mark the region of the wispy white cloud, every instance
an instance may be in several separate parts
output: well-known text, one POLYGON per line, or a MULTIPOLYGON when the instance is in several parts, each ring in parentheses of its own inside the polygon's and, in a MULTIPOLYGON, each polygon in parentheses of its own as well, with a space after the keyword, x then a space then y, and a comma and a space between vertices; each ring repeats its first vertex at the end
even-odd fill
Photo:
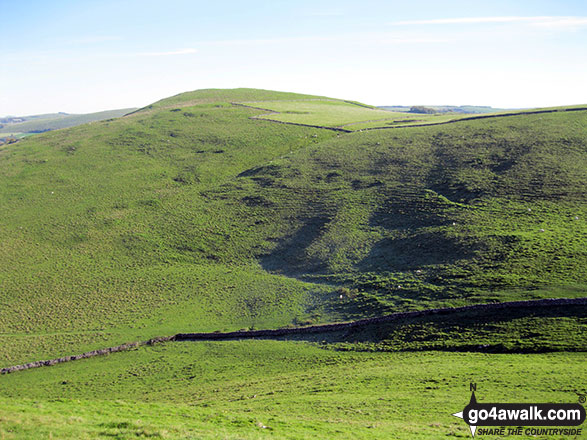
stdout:
POLYGON ((414 25, 459 24, 497 23, 526 22, 534 20, 548 18, 546 17, 528 17, 504 16, 502 17, 471 17, 449 18, 442 19, 420 20, 415 20, 399 21, 390 23, 394 25, 414 25))
POLYGON ((304 16, 309 17, 337 17, 344 16, 344 13, 340 11, 316 11, 314 12, 308 12, 304 14, 304 16))
POLYGON ((424 20, 415 20, 399 21, 391 23, 393 25, 435 25, 468 24, 505 24, 510 23, 527 24, 535 27, 546 28, 550 28, 569 29, 587 26, 587 17, 577 16, 494 16, 492 17, 464 17, 424 20))
POLYGON ((454 40, 448 38, 428 37, 411 37, 401 38, 402 37, 393 38, 395 37, 387 38, 384 37, 377 42, 383 44, 432 44, 449 43, 454 40))
POLYGON ((546 28, 575 28, 587 26, 587 17, 550 17, 550 19, 542 21, 537 21, 531 24, 535 25, 534 26, 546 28))
POLYGON ((260 39, 240 39, 224 40, 204 41, 199 43, 200 45, 223 46, 253 46, 262 45, 283 44, 292 43, 309 42, 330 41, 334 41, 336 37, 329 36, 325 37, 319 36, 305 36, 301 37, 284 37, 260 39))
POLYGON ((77 38, 71 40, 72 43, 83 44, 91 44, 112 41, 117 41, 123 39, 119 36, 109 35, 97 35, 93 36, 85 36, 77 38))
POLYGON ((330 35, 327 36, 315 35, 292 37, 283 37, 264 39, 219 40, 199 42, 198 45, 205 46, 253 46, 276 45, 282 45, 302 43, 334 43, 339 45, 345 42, 351 43, 370 42, 381 44, 407 44, 430 43, 445 43, 450 41, 445 38, 440 38, 434 35, 428 36, 407 36, 397 32, 393 33, 383 32, 369 32, 360 34, 354 33, 330 35))
POLYGON ((163 56, 167 56, 184 55, 193 54, 198 52, 198 50, 194 48, 184 48, 186 49, 181 49, 169 51, 161 52, 141 52, 133 54, 136 56, 154 57, 163 56))

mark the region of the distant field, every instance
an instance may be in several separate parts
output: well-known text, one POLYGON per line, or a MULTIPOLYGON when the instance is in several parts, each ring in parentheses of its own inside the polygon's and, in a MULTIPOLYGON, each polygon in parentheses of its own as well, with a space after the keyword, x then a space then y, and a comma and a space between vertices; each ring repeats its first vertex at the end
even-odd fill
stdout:
MULTIPOLYGON (((444 106, 428 105, 424 105, 421 107, 430 108, 442 113, 447 112, 469 114, 479 114, 501 112, 511 111, 515 109, 494 108, 489 106, 471 106, 467 105, 461 106, 444 106)), ((378 108, 384 109, 389 111, 404 112, 409 112, 412 107, 410 106, 378 106, 378 108)))
POLYGON ((343 128, 347 130, 354 131, 366 128, 385 126, 398 126, 435 123, 456 119, 462 116, 453 114, 448 115, 438 114, 413 114, 402 112, 392 112, 344 101, 328 100, 296 100, 294 101, 275 101, 243 102, 243 104, 267 110, 275 113, 265 114, 256 117, 260 119, 268 119, 277 121, 331 127, 343 128))
MULTIPOLYGON (((426 114, 384 110, 349 101, 321 99, 300 99, 292 100, 241 102, 240 104, 266 110, 271 113, 254 116, 254 118, 290 123, 336 128, 351 131, 358 131, 372 129, 433 125, 473 118, 483 118, 501 115, 513 115, 521 113, 529 114, 554 111, 563 111, 585 108, 579 105, 573 106, 520 110, 507 110, 495 109, 495 112, 479 111, 475 114, 457 113, 444 113, 426 114)), ((471 107, 472 111, 480 108, 471 107)))
POLYGON ((91 122, 120 117, 134 110, 132 107, 127 109, 121 109, 85 114, 56 114, 38 115, 26 117, 27 121, 16 123, 0 124, 0 137, 4 134, 14 135, 15 138, 19 134, 30 134, 44 132, 58 129, 67 128, 91 122))
POLYGON ((11 138, 20 139, 31 134, 18 132, 14 132, 9 134, 7 133, 0 133, 0 139, 7 138, 11 138))
POLYGON ((361 122, 344 126, 345 129, 349 129, 355 131, 383 127, 404 127, 426 125, 432 125, 457 120, 470 115, 458 114, 444 114, 440 113, 436 114, 422 114, 400 113, 393 113, 394 115, 398 115, 389 120, 361 122))

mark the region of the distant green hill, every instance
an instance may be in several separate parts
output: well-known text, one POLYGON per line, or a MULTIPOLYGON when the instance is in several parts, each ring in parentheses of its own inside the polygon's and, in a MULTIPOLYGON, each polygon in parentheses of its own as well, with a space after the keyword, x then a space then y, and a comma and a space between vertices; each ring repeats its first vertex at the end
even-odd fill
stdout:
POLYGON ((69 114, 62 112, 57 113, 41 114, 36 115, 20 116, 10 116, 0 117, 0 124, 8 124, 19 123, 32 120, 45 119, 55 119, 62 118, 70 116, 69 114))
POLYGON ((0 137, 4 134, 8 135, 15 134, 31 134, 44 132, 58 129, 67 128, 91 122, 120 117, 135 110, 133 107, 128 109, 119 109, 86 114, 72 114, 60 113, 37 115, 18 117, 10 117, 0 118, 0 137))
MULTIPOLYGON (((452 112, 453 113, 476 114, 480 114, 502 112, 517 110, 517 109, 494 108, 490 106, 473 106, 469 105, 457 106, 444 105, 446 106, 424 105, 423 107, 434 109, 436 111, 442 113, 452 112)), ((389 111, 402 112, 410 112, 410 109, 414 106, 379 106, 378 108, 384 109, 389 111)))

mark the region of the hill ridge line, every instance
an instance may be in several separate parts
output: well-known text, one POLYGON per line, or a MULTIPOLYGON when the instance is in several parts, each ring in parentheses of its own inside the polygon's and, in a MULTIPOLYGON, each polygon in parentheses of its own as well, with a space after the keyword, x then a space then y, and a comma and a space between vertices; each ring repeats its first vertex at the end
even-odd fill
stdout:
POLYGON ((8 367, 0 369, 0 375, 46 366, 51 366, 71 361, 105 355, 117 352, 125 351, 147 345, 154 345, 160 343, 179 341, 248 339, 277 337, 295 334, 310 334, 339 331, 376 323, 390 322, 399 319, 412 318, 440 314, 448 314, 466 311, 486 310, 496 310, 508 308, 521 308, 544 307, 567 305, 587 305, 587 297, 579 298, 549 298, 545 299, 479 304, 457 307, 436 308, 417 311, 399 312, 378 317, 345 322, 326 324, 321 324, 303 327, 260 330, 251 330, 227 332, 179 333, 172 336, 157 337, 144 341, 127 343, 116 346, 48 360, 37 361, 8 367))

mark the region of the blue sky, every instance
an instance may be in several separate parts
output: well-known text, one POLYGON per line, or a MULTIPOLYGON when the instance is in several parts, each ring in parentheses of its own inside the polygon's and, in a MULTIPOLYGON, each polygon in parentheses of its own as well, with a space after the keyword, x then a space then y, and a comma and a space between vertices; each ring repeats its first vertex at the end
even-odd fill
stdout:
POLYGON ((0 115, 38 113, 55 111, 88 112, 114 108, 143 106, 176 93, 203 88, 252 87, 318 94, 381 105, 444 104, 472 104, 514 108, 587 103, 587 1, 417 1, 245 1, 185 1, 181 0, 19 1, 0 0, 2 23, 0 27, 0 115))

